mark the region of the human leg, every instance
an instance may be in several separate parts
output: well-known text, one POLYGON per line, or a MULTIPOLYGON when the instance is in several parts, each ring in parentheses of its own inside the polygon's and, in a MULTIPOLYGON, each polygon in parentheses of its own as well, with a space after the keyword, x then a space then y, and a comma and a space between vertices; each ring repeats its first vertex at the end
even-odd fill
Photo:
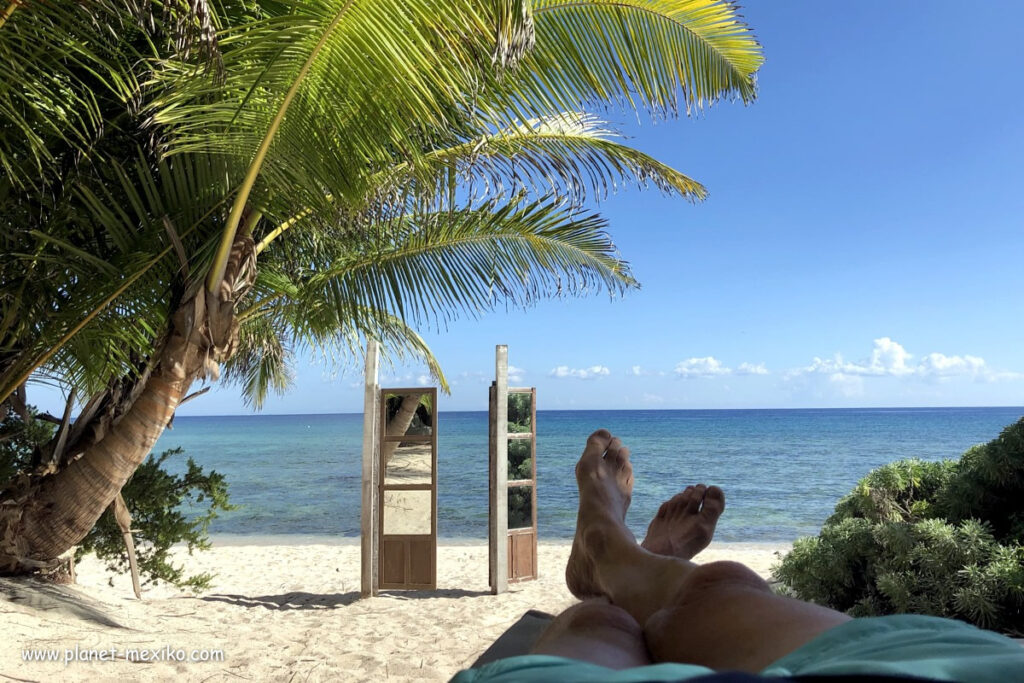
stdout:
MULTIPOLYGON (((609 603, 608 599, 595 592, 590 564, 570 561, 567 566, 566 579, 571 591, 584 601, 559 614, 531 650, 531 653, 553 655, 586 661, 615 669, 622 669, 651 663, 644 640, 641 625, 626 611, 609 603)), ((597 432, 588 439, 587 448, 615 461, 616 467, 605 472, 607 485, 599 493, 604 496, 602 504, 618 511, 623 521, 631 499, 633 480, 628 450, 606 432, 597 432)), ((575 539, 572 553, 583 552, 574 545, 582 539, 575 539)))
MULTIPOLYGON (((606 596, 613 605, 629 613, 643 629, 646 645, 654 661, 670 661, 737 670, 757 671, 850 618, 832 610, 774 595, 765 582, 753 572, 738 563, 720 562, 699 566, 682 557, 658 555, 637 544, 623 521, 632 491, 632 473, 627 450, 605 430, 593 433, 576 468, 580 497, 577 531, 567 573, 569 587, 578 597, 606 596)), ((693 543, 676 544, 690 551, 693 543)))
POLYGON ((531 649, 532 654, 552 655, 585 661, 614 669, 622 669, 652 664, 644 639, 642 627, 626 611, 612 605, 604 598, 588 598, 558 615, 531 649))

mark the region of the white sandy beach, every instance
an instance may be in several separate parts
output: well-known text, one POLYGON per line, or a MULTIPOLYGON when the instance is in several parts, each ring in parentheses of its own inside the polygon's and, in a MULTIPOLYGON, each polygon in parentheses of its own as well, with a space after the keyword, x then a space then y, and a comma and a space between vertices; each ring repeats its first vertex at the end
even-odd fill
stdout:
MULTIPOLYGON (((66 680, 306 681, 413 680, 445 680, 467 666, 529 608, 556 613, 576 601, 565 588, 563 573, 570 546, 566 543, 539 545, 539 580, 512 584, 508 593, 494 597, 487 588, 487 545, 443 543, 438 548, 438 591, 391 592, 371 599, 359 599, 359 547, 356 543, 336 544, 245 545, 227 539, 188 560, 189 573, 208 571, 216 574, 211 590, 195 596, 166 586, 146 587, 141 602, 133 597, 128 576, 111 576, 93 556, 79 564, 77 586, 54 586, 25 581, 0 580, 0 679, 31 681, 66 680), (129 648, 158 652, 164 661, 23 662, 24 650, 54 651, 60 659, 75 650, 115 650, 122 659, 129 648), (167 661, 167 649, 188 657, 214 656, 210 651, 223 651, 222 662, 167 661)), ((784 544, 716 543, 695 559, 704 562, 722 559, 740 560, 766 577, 784 544)))

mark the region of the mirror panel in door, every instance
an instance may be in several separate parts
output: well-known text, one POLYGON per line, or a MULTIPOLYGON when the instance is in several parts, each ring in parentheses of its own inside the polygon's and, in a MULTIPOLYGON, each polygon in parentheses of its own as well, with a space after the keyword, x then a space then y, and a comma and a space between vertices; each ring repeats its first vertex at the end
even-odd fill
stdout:
POLYGON ((387 392, 384 396, 384 416, 385 420, 384 433, 385 437, 410 436, 428 437, 433 433, 434 412, 432 392, 422 392, 410 391, 399 393, 387 392))
POLYGON ((383 494, 383 535, 425 535, 429 536, 432 532, 432 494, 431 490, 385 490, 383 494))
POLYGON ((523 485, 508 487, 508 529, 528 528, 533 526, 533 485, 523 485))
POLYGON ((507 419, 508 423, 507 428, 508 433, 524 433, 532 431, 532 392, 510 392, 508 396, 507 413, 507 419))

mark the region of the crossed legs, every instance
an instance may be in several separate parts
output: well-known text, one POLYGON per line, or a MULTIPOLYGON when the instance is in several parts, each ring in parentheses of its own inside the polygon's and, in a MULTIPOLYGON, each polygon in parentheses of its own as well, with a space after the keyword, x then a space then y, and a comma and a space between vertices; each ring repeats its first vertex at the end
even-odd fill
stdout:
POLYGON ((624 522, 632 494, 633 477, 628 448, 604 429, 592 434, 575 469, 580 498, 576 534, 566 572, 568 588, 583 601, 558 616, 534 647, 533 653, 565 656, 619 669, 659 662, 676 662, 702 665, 710 668, 755 672, 849 618, 835 611, 773 594, 760 576, 738 563, 721 561, 698 566, 689 560, 709 544, 726 499, 719 488, 700 485, 689 487, 661 506, 640 545, 624 522))

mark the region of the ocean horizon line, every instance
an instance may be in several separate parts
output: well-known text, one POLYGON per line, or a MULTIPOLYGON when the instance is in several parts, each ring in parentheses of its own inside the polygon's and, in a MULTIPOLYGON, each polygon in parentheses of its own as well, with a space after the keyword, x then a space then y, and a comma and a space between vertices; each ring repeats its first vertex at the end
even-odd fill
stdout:
MULTIPOLYGON (((537 413, 605 412, 618 413, 687 412, 719 413, 730 412, 808 412, 813 411, 828 412, 875 411, 934 411, 1012 409, 1024 410, 1024 405, 966 405, 962 406, 872 406, 840 407, 797 407, 719 408, 538 408, 537 413)), ((228 413, 204 415, 176 415, 175 419, 238 417, 309 417, 362 415, 362 411, 356 412, 268 413, 257 412, 249 413, 228 413)), ((472 414, 486 414, 488 410, 438 410, 439 414, 451 413, 472 414)))
MULTIPOLYGON (((295 546, 318 545, 348 546, 359 545, 361 541, 361 536, 322 534, 257 533, 253 534, 225 533, 211 533, 208 538, 212 546, 228 547, 241 546, 295 546)), ((775 548, 792 545, 793 540, 765 540, 761 541, 735 540, 720 540, 716 539, 712 542, 717 546, 734 546, 775 548)), ((438 535, 437 546, 474 546, 487 545, 489 541, 486 537, 438 535)), ((561 546, 570 545, 574 538, 554 535, 548 536, 540 535, 537 540, 538 544, 561 546)))

